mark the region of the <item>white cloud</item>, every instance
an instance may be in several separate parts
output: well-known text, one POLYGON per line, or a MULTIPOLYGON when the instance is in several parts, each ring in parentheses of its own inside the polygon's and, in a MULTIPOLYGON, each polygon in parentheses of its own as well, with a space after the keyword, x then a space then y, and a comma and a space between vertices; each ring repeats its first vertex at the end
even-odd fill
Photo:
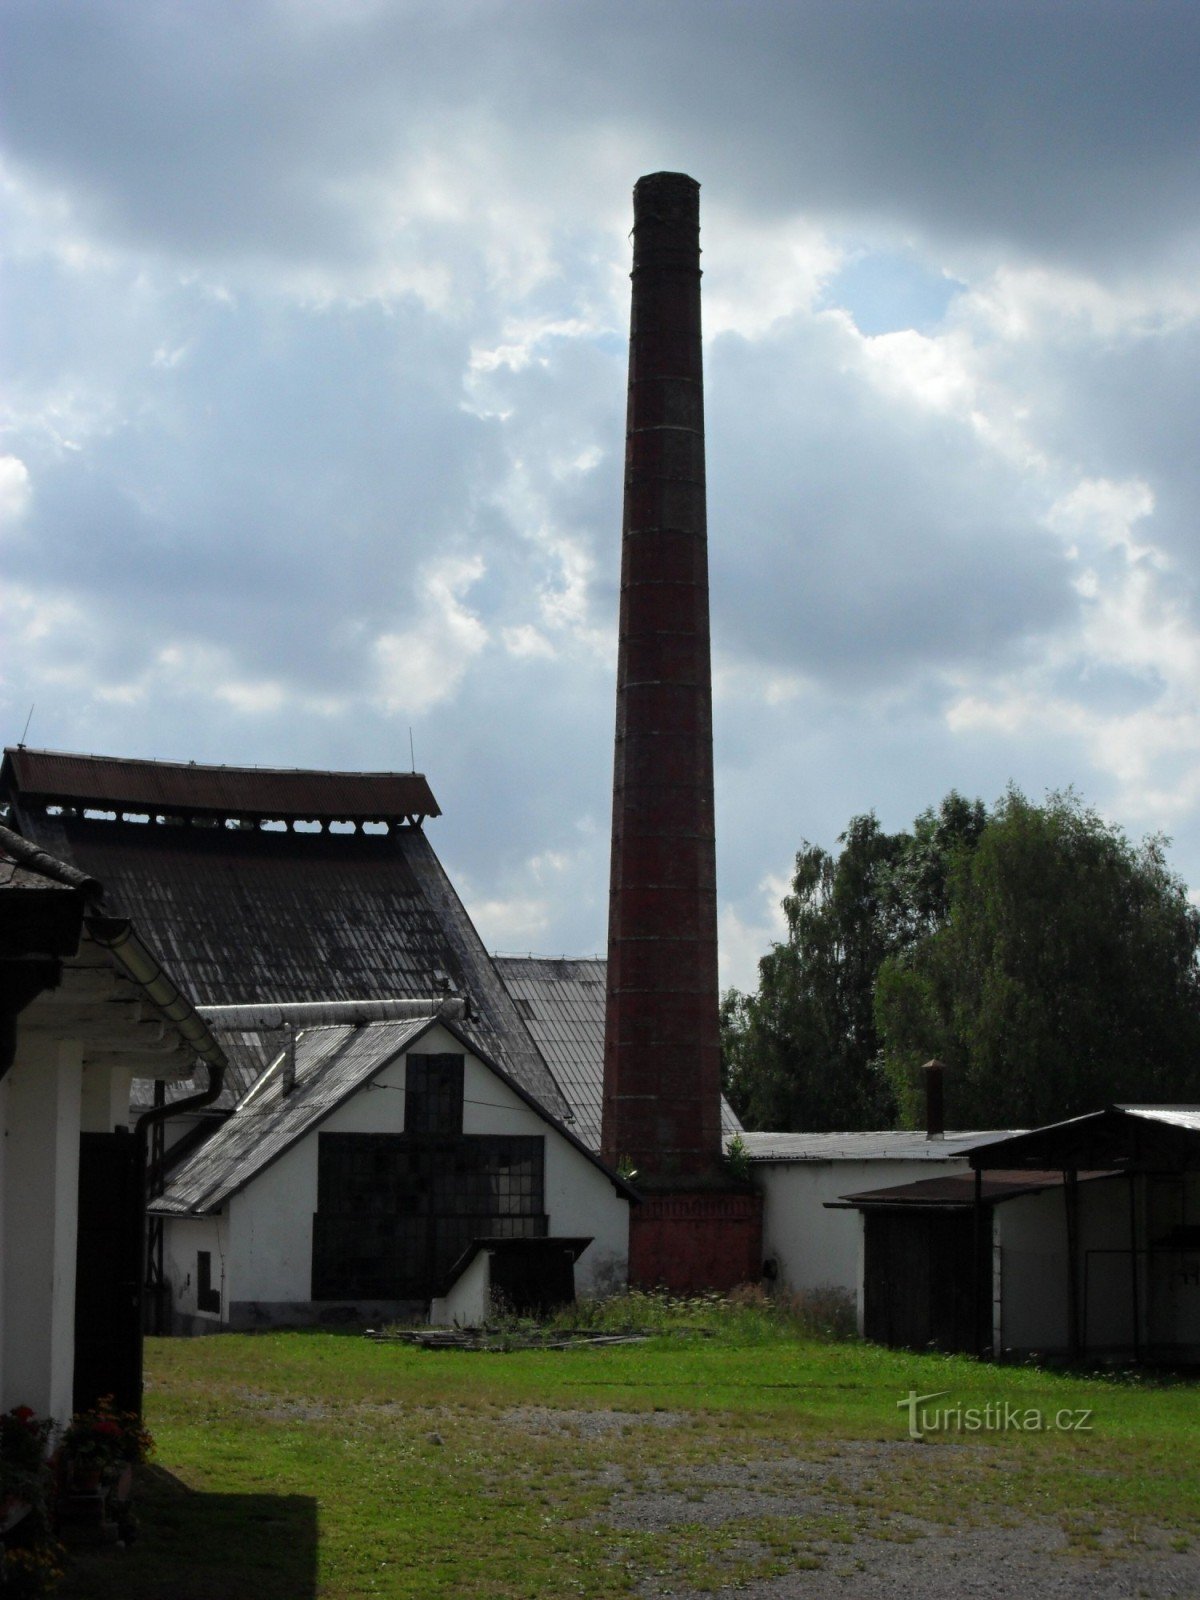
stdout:
POLYGON ((32 490, 29 471, 22 459, 12 455, 1 455, 0 460, 0 532, 23 516, 31 498, 32 490))
POLYGON ((514 627, 508 627, 501 630, 501 637, 504 647, 508 654, 518 659, 543 658, 553 658, 556 652, 552 643, 530 623, 514 627))
POLYGON ((455 696, 472 663, 488 643, 488 630, 477 614, 463 604, 464 595, 484 576, 485 566, 481 557, 448 557, 425 567, 418 578, 418 594, 421 617, 412 628, 380 635, 373 644, 378 673, 378 698, 387 714, 418 716, 455 696))
POLYGON ((745 896, 736 902, 722 902, 718 922, 721 989, 735 988, 747 993, 758 988, 758 962, 772 944, 785 940, 787 927, 781 903, 790 890, 790 880, 776 874, 767 874, 757 883, 755 894, 745 896))

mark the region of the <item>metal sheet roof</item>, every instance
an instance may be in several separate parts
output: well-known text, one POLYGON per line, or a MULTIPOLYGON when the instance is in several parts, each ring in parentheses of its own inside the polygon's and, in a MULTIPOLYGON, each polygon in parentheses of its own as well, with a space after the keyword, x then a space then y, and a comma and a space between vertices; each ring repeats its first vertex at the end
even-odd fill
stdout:
POLYGON ((250 1096, 176 1172, 164 1194, 153 1202, 154 1211, 182 1214, 214 1210, 324 1118, 363 1083, 430 1026, 430 1019, 404 1023, 315 1029, 300 1036, 296 1046, 295 1087, 289 1095, 281 1094, 280 1056, 250 1092, 250 1096))
POLYGON ((463 1027, 434 1016, 402 1022, 380 1022, 313 1028, 297 1038, 293 1090, 282 1093, 282 1051, 251 1088, 230 1117, 175 1171, 164 1194, 151 1202, 151 1211, 178 1215, 212 1213, 224 1203, 307 1134, 431 1028, 439 1023, 504 1081, 566 1139, 604 1171, 619 1191, 632 1200, 637 1195, 630 1185, 600 1162, 573 1131, 560 1125, 535 1098, 474 1043, 463 1027))
MULTIPOLYGON (((386 835, 270 832, 96 821, 77 816, 19 812, 20 829, 44 848, 95 876, 105 885, 106 905, 126 915, 198 1005, 424 997, 443 988, 471 997, 473 1039, 556 1117, 570 1118, 570 1107, 544 1062, 425 835, 419 828, 403 828, 386 835)), ((265 1064, 275 1044, 247 1033, 227 1036, 232 1082, 243 1089, 265 1064)))
POLYGON ((994 1165, 1009 1168, 1099 1169, 1117 1166, 1126 1171, 1200 1170, 1200 1107, 1185 1105, 1111 1105, 1100 1110, 1010 1136, 995 1147, 983 1149, 972 1155, 972 1165, 987 1170, 994 1165))
MULTIPOLYGON (((495 966, 528 1029, 572 1107, 577 1135, 594 1151, 600 1149, 603 1094, 606 987, 606 961, 602 958, 560 958, 495 956, 495 966)), ((739 1120, 722 1097, 722 1131, 728 1135, 740 1130, 739 1120)))
POLYGON ((971 1150, 993 1141, 1012 1136, 1007 1132, 947 1132, 942 1139, 929 1140, 923 1132, 907 1130, 834 1133, 799 1133, 743 1132, 741 1136, 747 1155, 752 1162, 774 1162, 894 1160, 917 1160, 940 1161, 965 1159, 971 1150))
POLYGON ((1200 1106, 1183 1105, 1175 1106, 1142 1106, 1121 1104, 1114 1109, 1153 1122, 1158 1122, 1174 1127, 1200 1132, 1200 1106))
POLYGON ((10 748, 5 751, 3 779, 10 796, 26 802, 65 804, 95 809, 185 815, 259 816, 274 819, 367 819, 392 820, 441 814, 425 777, 416 773, 363 773, 211 766, 10 748))

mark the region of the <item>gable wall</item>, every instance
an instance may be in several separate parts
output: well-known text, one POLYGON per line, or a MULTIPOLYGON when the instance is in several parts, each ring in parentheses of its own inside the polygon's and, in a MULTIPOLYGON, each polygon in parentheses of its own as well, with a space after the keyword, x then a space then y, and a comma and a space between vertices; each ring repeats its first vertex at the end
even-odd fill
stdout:
MULTIPOLYGON (((313 1219, 317 1206, 319 1133, 403 1133, 404 1125, 405 1056, 399 1057, 335 1111, 320 1126, 272 1164, 227 1204, 228 1238, 224 1256, 223 1317, 233 1303, 298 1306, 311 1300, 313 1219)), ((595 1292, 626 1269, 629 1204, 616 1193, 610 1180, 554 1130, 470 1052, 466 1052, 464 1080, 464 1132, 544 1136, 545 1142, 545 1195, 551 1233, 596 1238, 577 1266, 577 1282, 582 1293, 595 1292)), ((194 1284, 196 1251, 210 1246, 196 1242, 195 1221, 171 1218, 164 1231, 176 1306, 185 1308, 178 1288, 190 1272, 194 1284)), ((449 1032, 436 1026, 423 1036, 413 1054, 465 1052, 449 1032)))

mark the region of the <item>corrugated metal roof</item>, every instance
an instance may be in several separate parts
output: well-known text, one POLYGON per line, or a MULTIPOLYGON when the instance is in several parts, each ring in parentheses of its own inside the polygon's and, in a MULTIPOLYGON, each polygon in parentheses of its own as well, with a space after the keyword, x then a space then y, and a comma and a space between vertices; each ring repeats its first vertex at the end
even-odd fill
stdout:
POLYGON ((1011 1132, 947 1132, 942 1139, 930 1140, 920 1131, 896 1130, 840 1133, 799 1133, 743 1132, 741 1136, 748 1157, 753 1162, 852 1161, 875 1160, 918 1160, 941 1161, 966 1158, 969 1151, 997 1140, 1014 1136, 1011 1132))
POLYGON ((368 1025, 358 1029, 349 1026, 315 1029, 301 1035, 297 1041, 295 1087, 289 1095, 282 1095, 279 1056, 248 1103, 238 1108, 175 1173, 165 1193, 153 1202, 153 1210, 181 1214, 214 1210, 324 1118, 368 1078, 430 1026, 429 1019, 405 1023, 368 1025))
MULTIPOLYGON (((386 835, 312 834, 160 826, 19 813, 21 831, 51 852, 94 875, 105 885, 106 904, 132 918, 145 940, 198 1005, 422 997, 446 987, 472 1000, 472 1037, 555 1117, 569 1118, 571 1112, 422 830, 404 827, 386 835)), ((266 1064, 262 1042, 249 1033, 228 1036, 232 1081, 242 1087, 266 1064)))
POLYGON ((1143 1119, 1193 1131, 1200 1132, 1200 1107, 1190 1105, 1168 1106, 1144 1106, 1120 1104, 1115 1109, 1143 1119))
MULTIPOLYGON (((528 1029, 572 1107, 577 1135, 595 1152, 600 1148, 603 1092, 606 991, 606 961, 602 958, 558 958, 495 956, 495 966, 528 1029)), ((740 1121, 722 1098, 722 1131, 729 1136, 740 1129, 740 1121)))
POLYGON ((98 810, 264 817, 271 819, 367 819, 392 820, 441 814, 425 777, 416 773, 356 773, 198 765, 10 748, 5 751, 3 778, 10 795, 23 801, 84 806, 98 810))
POLYGON ((522 1086, 476 1046, 464 1027, 433 1017, 402 1022, 379 1022, 318 1028, 300 1034, 296 1044, 294 1087, 289 1094, 282 1094, 282 1051, 248 1092, 233 1113, 175 1173, 163 1195, 151 1202, 150 1210, 170 1214, 211 1213, 322 1122, 333 1111, 438 1022, 474 1053, 549 1123, 604 1171, 621 1193, 636 1199, 634 1190, 590 1152, 574 1132, 560 1124, 522 1086))

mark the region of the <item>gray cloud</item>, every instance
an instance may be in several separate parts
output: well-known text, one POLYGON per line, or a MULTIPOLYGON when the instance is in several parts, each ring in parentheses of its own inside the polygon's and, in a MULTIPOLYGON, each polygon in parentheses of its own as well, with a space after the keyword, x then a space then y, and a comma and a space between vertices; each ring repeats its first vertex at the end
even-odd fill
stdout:
POLYGON ((624 391, 629 189, 640 171, 683 166, 704 180, 706 304, 723 308, 707 352, 721 891, 746 926, 766 927, 766 877, 784 873, 802 836, 830 843, 852 813, 873 806, 895 827, 953 786, 994 799, 1011 776, 1032 792, 1074 781, 1098 804, 1146 803, 1134 826, 1167 824, 1200 882, 1200 641, 1195 630, 1197 79, 1200 14, 1190 5, 754 3, 284 6, 10 0, 4 14, 9 419, 3 444, 29 475, 3 539, 3 616, 13 635, 0 701, 12 738, 36 698, 35 742, 148 755, 355 767, 406 765, 409 725, 445 810, 435 842, 478 904, 485 938, 555 951, 603 946, 624 391), (883 383, 869 334, 918 328, 883 383), (924 393, 921 361, 945 377, 944 393, 924 393))
POLYGON ((983 242, 1078 262, 1129 263, 1196 246, 1199 14, 1186 0, 1048 7, 1038 0, 845 7, 839 0, 732 7, 718 0, 649 7, 620 0, 574 5, 414 5, 325 14, 254 4, 73 6, 66 0, 15 0, 8 8, 7 134, 17 163, 65 190, 102 235, 209 260, 237 256, 345 262, 378 249, 380 218, 362 204, 365 184, 418 189, 435 161, 456 165, 470 197, 469 142, 537 167, 547 201, 563 215, 584 216, 595 182, 628 185, 627 163, 640 147, 644 166, 685 164, 753 210, 865 217, 972 246, 983 242))

